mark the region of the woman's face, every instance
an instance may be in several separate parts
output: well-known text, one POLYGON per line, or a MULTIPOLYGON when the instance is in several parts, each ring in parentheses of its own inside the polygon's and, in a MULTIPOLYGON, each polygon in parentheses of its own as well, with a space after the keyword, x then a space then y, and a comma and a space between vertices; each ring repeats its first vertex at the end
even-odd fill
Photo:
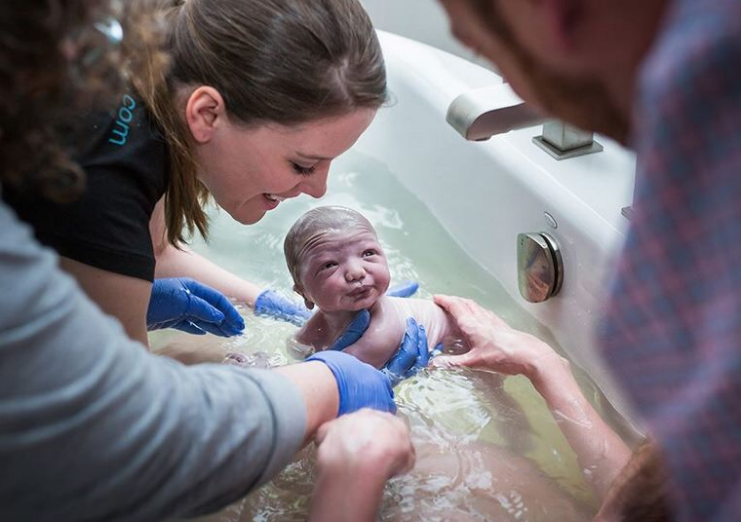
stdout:
POLYGON ((303 193, 318 198, 325 194, 329 168, 332 161, 351 147, 371 123, 377 111, 373 109, 359 109, 354 112, 338 117, 316 120, 293 127, 271 124, 245 127, 234 124, 224 117, 208 141, 196 145, 196 157, 199 167, 199 178, 206 186, 218 204, 240 223, 251 224, 260 220, 267 211, 274 209, 285 199, 296 197, 303 193))

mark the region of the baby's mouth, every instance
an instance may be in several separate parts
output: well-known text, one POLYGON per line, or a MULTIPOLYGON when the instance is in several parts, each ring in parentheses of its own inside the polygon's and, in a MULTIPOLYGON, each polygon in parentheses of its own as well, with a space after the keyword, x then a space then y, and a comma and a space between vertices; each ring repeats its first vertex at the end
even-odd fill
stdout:
POLYGON ((361 298, 367 296, 370 292, 372 290, 372 286, 371 286, 365 285, 367 286, 362 286, 357 288, 349 293, 348 296, 352 298, 361 298))

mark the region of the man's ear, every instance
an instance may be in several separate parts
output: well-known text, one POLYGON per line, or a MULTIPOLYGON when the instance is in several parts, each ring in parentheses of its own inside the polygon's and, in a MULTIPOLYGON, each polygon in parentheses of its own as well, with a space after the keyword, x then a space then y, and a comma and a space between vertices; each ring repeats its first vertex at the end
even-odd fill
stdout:
POLYGON ((304 299, 304 303, 307 309, 312 310, 313 310, 314 306, 315 306, 313 302, 305 295, 303 287, 297 283, 293 285, 293 290, 297 293, 304 299))
POLYGON ((587 8, 584 0, 535 0, 541 3, 545 19, 545 25, 551 45, 555 46, 557 51, 572 51, 578 42, 579 38, 579 32, 583 24, 587 8))
POLYGON ((194 140, 198 143, 206 143, 210 141, 217 126, 226 115, 225 103, 222 97, 218 91, 212 87, 206 86, 200 86, 193 91, 188 98, 186 105, 185 114, 186 121, 194 140))

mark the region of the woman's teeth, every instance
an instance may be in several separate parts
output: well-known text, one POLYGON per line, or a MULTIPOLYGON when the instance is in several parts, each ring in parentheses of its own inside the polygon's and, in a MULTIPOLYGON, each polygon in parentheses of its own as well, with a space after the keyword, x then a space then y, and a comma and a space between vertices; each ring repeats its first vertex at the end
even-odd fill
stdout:
POLYGON ((270 200, 272 201, 279 202, 283 201, 287 198, 271 194, 265 194, 265 197, 270 200))

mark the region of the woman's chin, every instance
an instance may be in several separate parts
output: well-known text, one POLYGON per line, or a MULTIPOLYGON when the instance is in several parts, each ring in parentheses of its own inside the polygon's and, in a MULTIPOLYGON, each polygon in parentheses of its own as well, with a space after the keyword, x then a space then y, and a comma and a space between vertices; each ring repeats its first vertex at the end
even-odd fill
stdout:
POLYGON ((241 207, 232 212, 228 209, 224 209, 234 220, 243 225, 252 225, 260 221, 265 216, 266 212, 254 209, 241 207))

